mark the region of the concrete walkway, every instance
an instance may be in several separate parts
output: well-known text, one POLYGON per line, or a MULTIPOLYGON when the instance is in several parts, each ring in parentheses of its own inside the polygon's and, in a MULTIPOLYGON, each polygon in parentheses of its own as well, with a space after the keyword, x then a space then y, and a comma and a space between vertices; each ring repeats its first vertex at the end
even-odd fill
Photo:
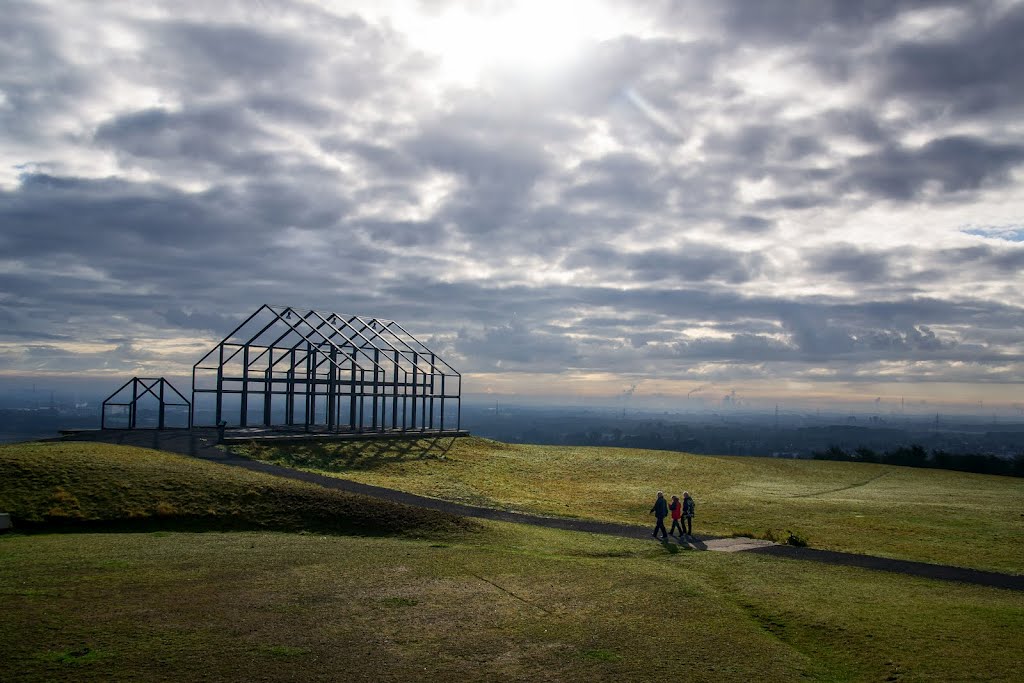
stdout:
MULTIPOLYGON (((216 447, 217 433, 213 428, 187 430, 99 430, 70 433, 61 439, 112 443, 149 448, 185 455, 208 461, 316 484, 324 487, 373 497, 412 506, 437 510, 463 516, 638 539, 652 539, 650 527, 568 518, 548 517, 511 510, 501 510, 467 505, 285 467, 239 457, 216 447)), ((1024 591, 1024 576, 850 553, 780 545, 765 540, 741 537, 690 536, 685 539, 670 537, 669 542, 693 549, 726 552, 751 552, 785 558, 886 571, 927 578, 1024 591)))

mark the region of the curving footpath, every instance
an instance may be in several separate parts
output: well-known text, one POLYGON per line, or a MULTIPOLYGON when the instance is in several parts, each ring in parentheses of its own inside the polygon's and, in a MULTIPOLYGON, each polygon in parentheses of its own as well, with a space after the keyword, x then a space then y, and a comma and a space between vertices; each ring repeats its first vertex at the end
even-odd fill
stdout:
MULTIPOLYGON (((214 429, 185 430, 102 430, 71 432, 60 440, 99 441, 161 450, 310 483, 402 504, 447 512, 455 515, 639 539, 651 539, 650 527, 576 519, 549 517, 520 512, 466 505, 247 459, 226 452, 216 447, 217 435, 214 429)), ((689 541, 674 538, 670 541, 692 549, 726 552, 749 552, 791 559, 893 572, 925 578, 966 583, 1024 592, 1024 576, 850 553, 781 545, 758 539, 705 536, 692 536, 689 541)))

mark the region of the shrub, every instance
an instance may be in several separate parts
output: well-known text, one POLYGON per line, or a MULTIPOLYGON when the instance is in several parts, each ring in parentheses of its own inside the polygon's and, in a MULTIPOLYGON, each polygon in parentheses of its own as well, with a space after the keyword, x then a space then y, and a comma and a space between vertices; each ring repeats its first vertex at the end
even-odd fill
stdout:
POLYGON ((172 505, 164 501, 160 501, 155 508, 156 515, 160 517, 173 517, 177 512, 176 508, 172 505))
POLYGON ((788 536, 786 539, 786 544, 797 547, 806 547, 808 544, 807 539, 797 533, 788 530, 788 536))

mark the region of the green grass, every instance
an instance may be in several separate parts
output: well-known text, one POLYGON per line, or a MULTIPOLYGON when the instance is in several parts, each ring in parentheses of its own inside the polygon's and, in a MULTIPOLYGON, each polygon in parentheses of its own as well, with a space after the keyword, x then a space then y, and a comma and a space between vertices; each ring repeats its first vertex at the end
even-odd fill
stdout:
POLYGON ((486 522, 482 531, 450 535, 444 544, 424 539, 256 532, 7 535, 0 540, 0 638, 5 644, 0 680, 400 680, 621 681, 680 676, 697 681, 747 681, 1020 680, 1024 631, 1024 594, 746 554, 666 552, 660 544, 486 522))
POLYGON ((815 547, 1024 574, 1024 556, 1019 549, 1024 535, 1024 479, 859 463, 696 455, 631 449, 512 445, 476 438, 438 440, 326 443, 236 447, 239 452, 253 458, 463 503, 550 515, 644 524, 656 490, 679 494, 688 489, 698 502, 694 530, 701 534, 773 536, 784 539, 793 533, 815 547))
POLYGON ((282 478, 147 449, 83 442, 44 442, 0 446, 0 511, 10 512, 18 529, 156 529, 269 529, 339 533, 381 533, 442 534, 473 527, 473 523, 443 513, 397 505, 282 478))
MULTIPOLYGON (((222 466, 142 449, 76 443, 50 443, 0 447, 0 508, 12 511, 20 527, 121 530, 117 533, 15 533, 0 536, 0 681, 98 680, 413 680, 613 681, 684 677, 697 681, 1017 680, 1024 665, 1024 597, 1021 593, 743 553, 680 551, 679 546, 491 522, 471 523, 222 466), (294 530, 187 533, 175 529, 245 527, 294 530), (396 534, 395 518, 415 533, 396 534)), ((412 445, 371 453, 361 450, 341 454, 341 465, 361 474, 421 483, 446 475, 450 488, 498 505, 498 492, 518 500, 530 489, 536 509, 551 512, 563 500, 542 490, 540 472, 567 466, 567 453, 465 440, 446 452, 412 445)), ((579 457, 597 458, 621 487, 640 486, 622 475, 631 467, 674 467, 697 482, 725 476, 715 468, 698 478, 705 464, 739 465, 731 485, 783 476, 770 462, 649 453, 653 466, 636 452, 572 450, 579 457)), ((797 470, 794 487, 846 485, 845 463, 816 463, 825 470, 797 470)), ((582 467, 548 486, 587 491, 597 477, 582 467)), ((612 497, 573 512, 608 520, 622 500, 612 497)), ((708 518, 715 513, 697 486, 692 486, 708 518)), ((311 449, 321 468, 337 458, 311 449)), ((649 504, 645 497, 636 513, 641 522, 649 504)))

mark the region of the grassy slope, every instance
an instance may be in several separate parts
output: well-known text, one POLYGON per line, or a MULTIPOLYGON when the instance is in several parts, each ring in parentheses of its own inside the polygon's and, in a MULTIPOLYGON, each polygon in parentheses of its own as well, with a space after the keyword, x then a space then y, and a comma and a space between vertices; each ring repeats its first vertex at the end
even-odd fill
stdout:
POLYGON ((7 645, 0 661, 0 680, 524 680, 595 681, 646 680, 683 674, 689 680, 739 681, 840 680, 1017 680, 1023 663, 1020 644, 1024 629, 1024 596, 1018 593, 935 582, 882 573, 739 554, 668 552, 658 544, 488 522, 482 532, 436 541, 386 537, 319 536, 271 532, 30 535, 0 537, 0 639, 7 645))
POLYGON ((11 513, 17 527, 77 526, 102 527, 225 528, 235 528, 387 533, 400 531, 415 533, 443 533, 471 526, 464 520, 428 510, 409 508, 299 482, 151 450, 106 444, 71 442, 0 445, 0 510, 11 513))
MULTIPOLYGON (((692 680, 1015 680, 1024 663, 1019 645, 1024 634, 1024 596, 1018 593, 752 555, 688 552, 652 543, 494 523, 476 525, 472 534, 448 518, 430 516, 423 522, 431 537, 348 536, 270 532, 43 534, 0 536, 0 637, 0 680, 559 680, 614 681, 685 675, 692 680)), ((217 466, 145 450, 76 444, 41 444, 0 449, 0 505, 16 505, 26 518, 55 509, 84 516, 145 522, 163 510, 206 511, 205 523, 227 517, 257 525, 269 524, 278 505, 308 529, 311 505, 336 512, 356 506, 366 519, 390 519, 391 506, 378 510, 367 500, 217 466)))
POLYGON ((763 535, 767 532, 796 531, 816 547, 1019 573, 1024 572, 1020 543, 1024 533, 1024 479, 857 463, 704 456, 630 449, 510 445, 473 437, 437 442, 394 442, 241 448, 244 454, 273 462, 332 473, 355 480, 461 502, 540 513, 645 524, 655 489, 681 494, 687 488, 697 500, 697 533, 763 535))

